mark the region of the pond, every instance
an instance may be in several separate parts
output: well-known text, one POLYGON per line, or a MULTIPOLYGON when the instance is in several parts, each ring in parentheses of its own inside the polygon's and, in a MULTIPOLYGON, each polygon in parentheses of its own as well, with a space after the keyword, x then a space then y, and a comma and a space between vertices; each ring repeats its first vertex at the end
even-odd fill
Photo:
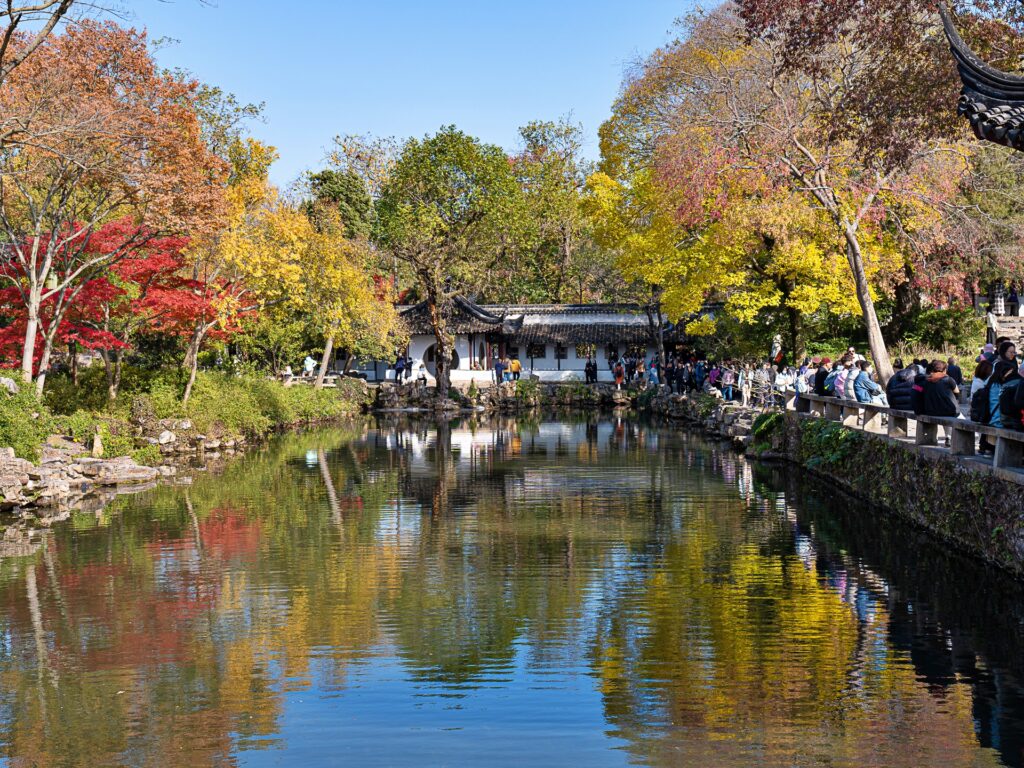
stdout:
POLYGON ((14 766, 384 765, 593 766, 1024 766, 1024 595, 1016 583, 793 473, 754 464, 695 435, 636 421, 596 419, 582 422, 371 422, 287 436, 187 485, 164 486, 52 527, 34 554, 0 560, 0 764, 14 766))

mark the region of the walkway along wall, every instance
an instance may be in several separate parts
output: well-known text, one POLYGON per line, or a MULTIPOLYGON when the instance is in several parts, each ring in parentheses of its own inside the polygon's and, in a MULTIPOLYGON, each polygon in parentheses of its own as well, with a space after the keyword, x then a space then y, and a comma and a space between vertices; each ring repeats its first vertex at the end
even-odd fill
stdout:
POLYGON ((1024 471, 997 469, 982 460, 957 455, 942 445, 916 444, 918 439, 931 443, 931 430, 922 428, 922 437, 917 439, 913 414, 903 414, 895 420, 908 419, 910 436, 894 437, 871 431, 873 413, 852 403, 834 418, 786 410, 760 416, 745 435, 753 413, 737 406, 708 403, 703 397, 688 401, 677 396, 673 403, 659 397, 652 410, 672 418, 685 418, 747 447, 748 456, 788 460, 865 502, 865 508, 881 514, 894 514, 923 527, 963 552, 977 557, 1024 577, 1024 471), (851 412, 860 410, 859 421, 851 412))

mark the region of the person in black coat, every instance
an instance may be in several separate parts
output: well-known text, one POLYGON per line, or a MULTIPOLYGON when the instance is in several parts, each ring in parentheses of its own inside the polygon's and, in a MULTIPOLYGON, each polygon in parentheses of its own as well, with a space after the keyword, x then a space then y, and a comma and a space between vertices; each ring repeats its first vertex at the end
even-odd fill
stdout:
POLYGON ((900 368, 890 379, 886 388, 887 400, 891 409, 907 411, 914 411, 914 387, 915 379, 918 374, 917 368, 913 365, 906 368, 902 368, 902 361, 898 360, 895 367, 900 368))
POLYGON ((958 388, 963 386, 964 383, 962 369, 957 364, 956 358, 950 357, 947 362, 947 375, 954 381, 958 388))
POLYGON ((827 379, 832 368, 831 360, 826 357, 822 361, 815 375, 813 389, 814 394, 823 397, 827 395, 824 388, 826 379, 827 379))

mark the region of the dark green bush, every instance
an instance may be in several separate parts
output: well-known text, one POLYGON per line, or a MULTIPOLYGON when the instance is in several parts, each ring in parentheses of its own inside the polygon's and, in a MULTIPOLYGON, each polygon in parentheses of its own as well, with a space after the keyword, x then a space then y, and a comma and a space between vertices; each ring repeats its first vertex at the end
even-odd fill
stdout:
POLYGON ((783 415, 778 412, 761 413, 752 424, 752 434, 755 439, 760 440, 768 439, 780 429, 783 423, 783 415))
POLYGON ((917 314, 904 337, 905 342, 912 345, 919 345, 934 350, 952 349, 957 350, 972 349, 984 342, 985 321, 968 308, 954 308, 950 309, 926 309, 917 314))
POLYGON ((649 410, 654 399, 657 397, 658 391, 657 387, 650 387, 640 392, 637 398, 637 406, 639 410, 649 410))
POLYGON ((860 433, 845 428, 838 423, 821 420, 814 420, 804 423, 801 438, 801 454, 805 464, 811 468, 838 464, 850 457, 860 444, 863 439, 860 433))

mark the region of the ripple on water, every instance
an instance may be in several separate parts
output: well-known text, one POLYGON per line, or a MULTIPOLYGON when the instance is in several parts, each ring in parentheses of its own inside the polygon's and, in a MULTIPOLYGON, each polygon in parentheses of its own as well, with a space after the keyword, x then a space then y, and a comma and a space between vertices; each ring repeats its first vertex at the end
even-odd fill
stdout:
POLYGON ((695 437, 628 420, 524 425, 501 421, 445 427, 378 425, 283 436, 266 449, 186 488, 165 487, 121 500, 102 516, 79 516, 49 532, 36 557, 0 562, 0 759, 15 765, 431 765, 1024 766, 1024 696, 1022 690, 1024 603, 1019 587, 897 527, 852 508, 825 488, 758 466, 695 437))

